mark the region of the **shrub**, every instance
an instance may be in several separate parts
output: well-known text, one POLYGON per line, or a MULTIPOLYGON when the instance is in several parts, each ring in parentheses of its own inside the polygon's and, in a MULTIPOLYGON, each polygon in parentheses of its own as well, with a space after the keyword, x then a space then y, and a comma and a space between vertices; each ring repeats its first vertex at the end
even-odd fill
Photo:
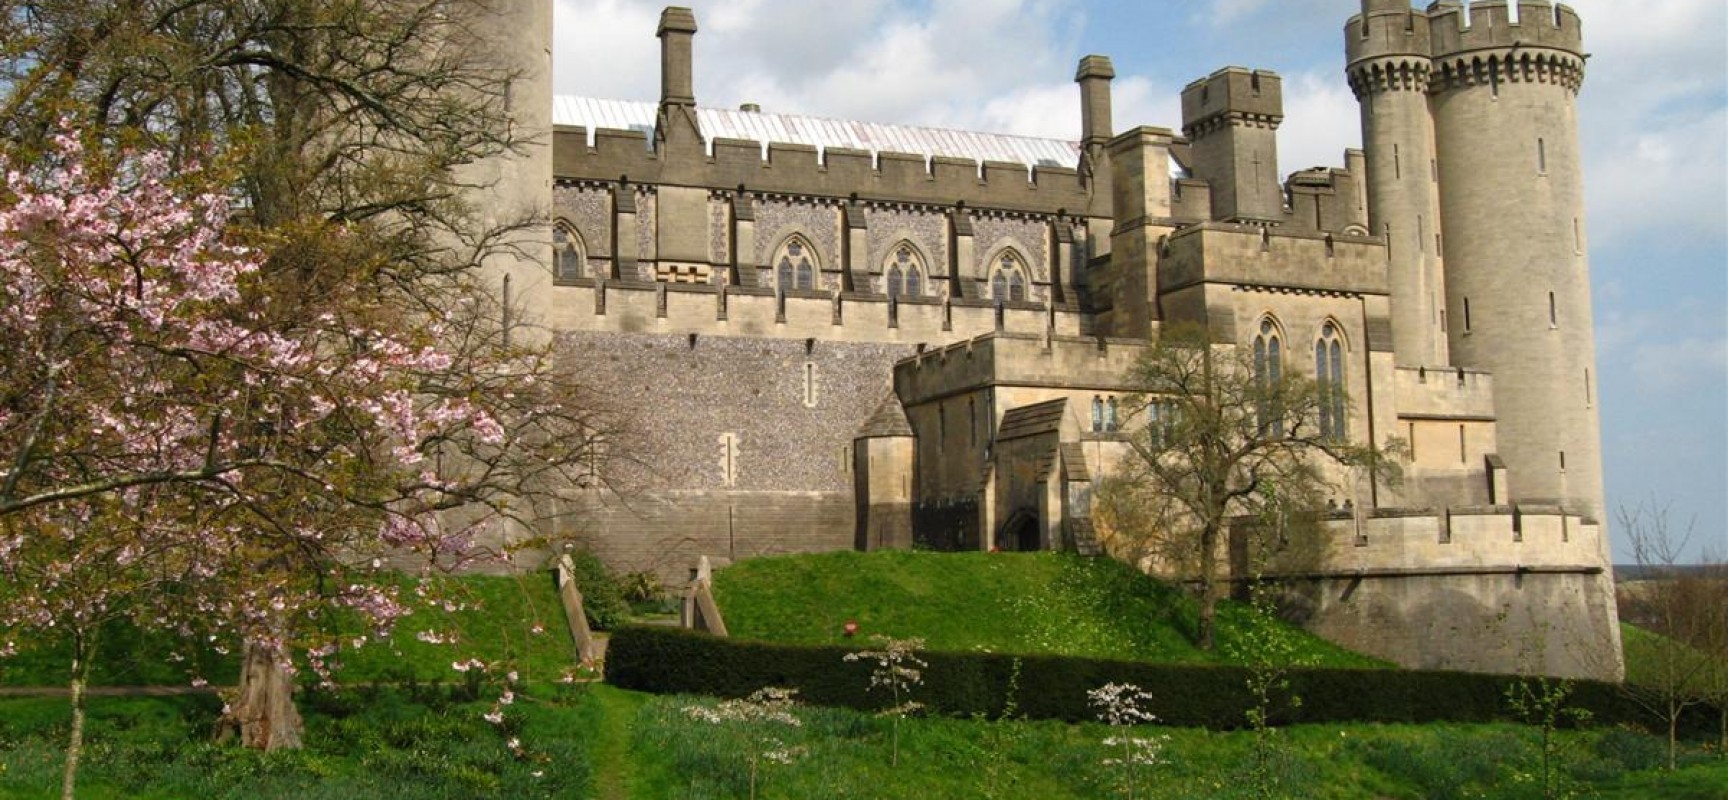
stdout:
POLYGON ((627 622, 630 612, 623 585, 598 557, 589 552, 578 550, 570 553, 576 584, 582 595, 585 614, 591 627, 597 630, 612 630, 627 622))
POLYGON ((1623 726, 1618 726, 1605 731, 1596 743, 1595 752, 1598 758, 1616 764, 1623 772, 1638 772, 1658 769, 1666 764, 1667 751, 1664 740, 1641 731, 1623 726))
MULTIPOLYGON (((1019 664, 1017 706, 1023 718, 1081 722, 1093 719, 1086 690, 1109 683, 1127 683, 1154 688, 1154 700, 1144 709, 1169 725, 1227 730, 1243 727, 1244 711, 1255 702, 1245 688, 1248 670, 1235 666, 1133 662, 1054 656, 1018 656, 983 653, 928 652, 921 655, 928 663, 918 697, 933 714, 993 718, 1004 708, 1016 660, 1019 664)), ((614 634, 609 644, 605 680, 622 688, 660 694, 698 694, 742 698, 764 686, 797 688, 804 703, 877 712, 892 702, 880 694, 869 694, 869 665, 841 660, 851 649, 834 646, 794 646, 724 639, 690 631, 653 627, 625 627, 614 634)), ((1276 719, 1277 724, 1370 722, 1409 723, 1509 721, 1504 697, 1515 676, 1401 670, 1308 668, 1290 670, 1291 690, 1306 699, 1302 706, 1276 719)), ((1641 712, 1615 684, 1575 682, 1572 705, 1589 710, 1597 724, 1639 722, 1641 712)), ((1690 718, 1695 730, 1708 730, 1709 713, 1690 718)))

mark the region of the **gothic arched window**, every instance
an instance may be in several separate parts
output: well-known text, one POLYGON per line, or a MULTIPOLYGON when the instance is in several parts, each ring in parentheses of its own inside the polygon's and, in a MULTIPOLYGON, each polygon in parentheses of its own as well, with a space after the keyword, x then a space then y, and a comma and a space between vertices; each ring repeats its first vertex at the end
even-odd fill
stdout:
POLYGON ((1112 432, 1119 430, 1118 418, 1119 408, 1118 399, 1112 395, 1107 401, 1104 420, 1104 430, 1112 432))
POLYGON ((1347 436, 1346 389, 1342 343, 1340 332, 1334 323, 1328 322, 1323 326, 1320 336, 1315 345, 1316 378, 1319 392, 1319 423, 1322 436, 1342 439, 1347 436))
POLYGON ((816 252, 800 236, 793 236, 782 245, 774 261, 778 288, 782 290, 813 290, 815 286, 815 275, 817 267, 814 261, 816 252))
POLYGON ((1028 273, 1024 260, 1014 251, 1010 250, 1001 254, 991 278, 992 300, 1022 302, 1027 299, 1028 273))
POLYGON ((1263 319, 1253 344, 1253 366, 1258 395, 1257 402, 1258 425, 1262 435, 1283 436, 1284 430, 1281 409, 1277 407, 1276 399, 1282 377, 1282 356, 1281 333, 1270 317, 1263 319))
POLYGON ((585 276, 586 259, 579 234, 565 221, 560 220, 553 227, 553 240, 555 280, 561 282, 579 279, 585 276))
POLYGON ((1095 395, 1091 402, 1091 425, 1093 432, 1100 432, 1104 430, 1104 403, 1102 397, 1095 395))
POLYGON ((904 243, 895 248, 885 272, 886 292, 890 297, 910 296, 915 297, 922 295, 923 259, 911 245, 904 243))

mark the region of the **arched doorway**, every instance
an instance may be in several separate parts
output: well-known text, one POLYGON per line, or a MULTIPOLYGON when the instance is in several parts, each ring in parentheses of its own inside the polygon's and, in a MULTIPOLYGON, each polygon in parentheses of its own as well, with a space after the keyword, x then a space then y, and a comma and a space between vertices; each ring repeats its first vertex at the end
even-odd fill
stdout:
POLYGON ((999 531, 996 540, 998 549, 1005 551, 1022 552, 1032 552, 1042 550, 1039 519, 1035 511, 1021 510, 1014 513, 999 531))

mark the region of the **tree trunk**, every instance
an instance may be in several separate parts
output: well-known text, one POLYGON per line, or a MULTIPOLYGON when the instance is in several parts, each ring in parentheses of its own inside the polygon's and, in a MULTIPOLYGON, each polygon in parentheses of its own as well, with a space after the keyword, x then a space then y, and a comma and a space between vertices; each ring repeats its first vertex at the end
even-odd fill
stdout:
POLYGON ((1201 592, 1197 639, 1197 647, 1203 651, 1212 651, 1215 646, 1216 613, 1218 597, 1216 586, 1218 581, 1216 552, 1218 535, 1216 526, 1209 524, 1202 529, 1199 578, 1201 592))
POLYGON ((72 709, 72 716, 67 745, 63 777, 62 800, 74 800, 77 771, 82 752, 85 717, 86 690, 88 671, 88 661, 82 656, 82 646, 76 644, 73 665, 73 675, 69 686, 72 709))
POLYGON ((1677 767, 1677 737, 1678 719, 1681 712, 1677 708, 1669 712, 1668 739, 1668 759, 1667 770, 1672 773, 1677 767))
POLYGON ((70 729, 68 736, 62 790, 62 800, 74 800, 77 773, 84 745, 83 738, 86 716, 87 689, 90 671, 95 655, 97 639, 94 633, 86 634, 81 631, 73 631, 72 636, 73 653, 69 689, 72 714, 70 729))
POLYGON ((222 732, 224 736, 237 730, 242 746, 267 751, 279 749, 299 749, 302 745, 303 722, 293 702, 293 681, 281 664, 279 654, 271 648, 249 642, 245 646, 238 695, 230 706, 222 723, 222 732))

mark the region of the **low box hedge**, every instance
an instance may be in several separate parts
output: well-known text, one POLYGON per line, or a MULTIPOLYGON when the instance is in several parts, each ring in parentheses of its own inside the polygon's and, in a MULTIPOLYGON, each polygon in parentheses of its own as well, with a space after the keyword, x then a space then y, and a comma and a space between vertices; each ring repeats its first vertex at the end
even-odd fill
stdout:
MULTIPOLYGON (((1017 656, 989 653, 926 652, 918 655, 929 664, 911 697, 938 715, 995 717, 1004 707, 1015 660, 1020 663, 1016 704, 1023 717, 1074 722, 1095 720, 1086 692, 1108 683, 1132 683, 1153 694, 1150 711, 1165 725, 1226 730, 1242 727, 1252 701, 1245 685, 1250 673, 1241 666, 1146 663, 1057 656, 1017 656)), ((885 691, 869 691, 871 663, 843 661, 851 647, 785 645, 714 637, 704 633, 661 627, 626 627, 611 636, 606 659, 606 681, 621 688, 652 693, 742 697, 766 686, 797 688, 802 703, 874 711, 892 704, 885 691)), ((1274 709, 1273 723, 1477 723, 1513 720, 1505 697, 1518 676, 1407 670, 1291 669, 1291 691, 1302 699, 1299 709, 1274 709)), ((1569 706, 1589 710, 1593 724, 1650 724, 1653 718, 1614 684, 1575 680, 1569 706)), ((1693 708, 1683 728, 1704 732, 1714 723, 1714 709, 1693 708)))

